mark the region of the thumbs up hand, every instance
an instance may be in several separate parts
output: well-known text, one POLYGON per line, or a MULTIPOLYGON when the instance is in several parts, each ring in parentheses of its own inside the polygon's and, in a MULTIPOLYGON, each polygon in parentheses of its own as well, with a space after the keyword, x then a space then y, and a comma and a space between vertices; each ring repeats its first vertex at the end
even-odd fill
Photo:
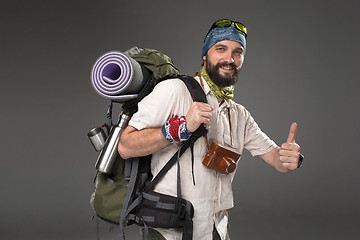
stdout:
POLYGON ((283 168, 290 170, 294 170, 299 167, 300 153, 300 147, 299 145, 295 143, 295 139, 297 127, 297 123, 292 123, 291 127, 290 128, 289 135, 286 142, 281 145, 281 149, 279 150, 280 158, 280 163, 283 168))

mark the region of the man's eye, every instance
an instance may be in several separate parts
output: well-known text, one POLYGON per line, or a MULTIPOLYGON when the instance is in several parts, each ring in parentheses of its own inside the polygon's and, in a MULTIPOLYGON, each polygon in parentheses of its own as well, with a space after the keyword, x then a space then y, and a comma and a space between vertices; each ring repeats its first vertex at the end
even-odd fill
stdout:
POLYGON ((243 51, 239 50, 233 52, 238 55, 242 55, 243 51))

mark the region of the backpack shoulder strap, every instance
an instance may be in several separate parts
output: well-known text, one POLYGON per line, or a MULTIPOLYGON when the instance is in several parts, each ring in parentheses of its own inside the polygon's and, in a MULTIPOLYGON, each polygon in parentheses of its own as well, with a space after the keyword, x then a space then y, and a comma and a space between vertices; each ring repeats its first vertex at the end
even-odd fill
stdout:
MULTIPOLYGON (((204 91, 201 85, 200 84, 194 77, 186 75, 181 75, 171 74, 159 80, 158 81, 157 83, 168 79, 172 79, 176 78, 182 80, 188 89, 192 98, 194 102, 200 102, 207 103, 207 99, 204 91)), ((192 143, 192 144, 200 137, 204 135, 207 131, 205 127, 204 127, 202 123, 197 130, 192 134, 192 136, 188 141, 192 143)))
POLYGON ((172 79, 176 78, 182 80, 187 87, 189 91, 194 102, 202 102, 207 103, 206 95, 205 94, 201 86, 198 81, 196 81, 194 77, 186 75, 182 75, 172 74, 171 75, 167 75, 167 76, 158 80, 157 83, 158 83, 165 80, 172 79))

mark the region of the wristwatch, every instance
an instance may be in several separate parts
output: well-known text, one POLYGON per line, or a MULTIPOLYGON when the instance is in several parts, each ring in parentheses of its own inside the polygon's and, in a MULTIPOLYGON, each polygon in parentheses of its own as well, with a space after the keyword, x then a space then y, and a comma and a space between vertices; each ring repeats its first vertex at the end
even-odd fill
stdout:
POLYGON ((299 157, 298 166, 297 168, 300 168, 302 165, 302 161, 303 163, 304 156, 300 153, 299 157))

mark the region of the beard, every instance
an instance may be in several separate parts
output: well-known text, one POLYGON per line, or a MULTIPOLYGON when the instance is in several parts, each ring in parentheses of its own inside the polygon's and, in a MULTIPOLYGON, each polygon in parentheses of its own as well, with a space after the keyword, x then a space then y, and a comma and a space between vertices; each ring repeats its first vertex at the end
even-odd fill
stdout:
POLYGON ((235 64, 233 63, 224 62, 218 63, 214 66, 210 61, 206 61, 205 64, 205 68, 211 80, 219 87, 223 88, 235 85, 238 79, 240 71, 240 68, 237 68, 235 64), (234 69, 234 73, 232 75, 224 76, 219 73, 219 68, 223 66, 230 66, 234 69))

